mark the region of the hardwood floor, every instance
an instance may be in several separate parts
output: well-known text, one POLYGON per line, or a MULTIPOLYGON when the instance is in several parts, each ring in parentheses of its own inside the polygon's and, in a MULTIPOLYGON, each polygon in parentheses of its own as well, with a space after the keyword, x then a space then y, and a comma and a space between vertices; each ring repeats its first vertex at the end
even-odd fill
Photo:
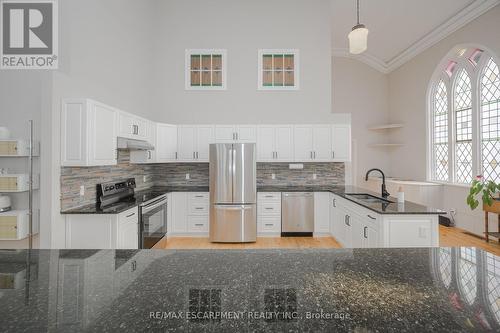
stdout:
MULTIPOLYGON (((155 246, 156 249, 262 249, 285 248, 341 248, 340 244, 332 237, 259 237, 255 243, 234 244, 222 243, 213 243, 209 242, 208 238, 182 237, 173 237, 168 239, 164 239, 155 246)), ((500 243, 494 239, 487 243, 482 239, 472 235, 459 228, 449 228, 440 226, 440 246, 445 247, 456 247, 460 246, 473 247, 477 247, 500 256, 500 243)))

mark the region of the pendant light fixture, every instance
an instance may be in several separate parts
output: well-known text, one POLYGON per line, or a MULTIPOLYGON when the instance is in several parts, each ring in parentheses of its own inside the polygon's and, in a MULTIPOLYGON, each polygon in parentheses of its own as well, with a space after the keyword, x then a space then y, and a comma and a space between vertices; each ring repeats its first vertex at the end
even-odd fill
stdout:
POLYGON ((348 36, 349 42, 349 50, 351 54, 360 54, 367 50, 367 41, 369 30, 362 24, 360 24, 359 17, 359 0, 356 0, 357 6, 357 23, 352 29, 348 36))

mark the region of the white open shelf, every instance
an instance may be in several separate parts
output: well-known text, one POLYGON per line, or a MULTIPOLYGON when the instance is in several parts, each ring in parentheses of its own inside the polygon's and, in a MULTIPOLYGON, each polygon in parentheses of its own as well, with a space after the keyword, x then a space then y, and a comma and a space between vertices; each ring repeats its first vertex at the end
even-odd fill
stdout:
POLYGON ((368 128, 370 130, 378 131, 379 130, 385 130, 396 129, 404 127, 404 125, 403 124, 395 123, 393 124, 385 124, 373 126, 368 128))

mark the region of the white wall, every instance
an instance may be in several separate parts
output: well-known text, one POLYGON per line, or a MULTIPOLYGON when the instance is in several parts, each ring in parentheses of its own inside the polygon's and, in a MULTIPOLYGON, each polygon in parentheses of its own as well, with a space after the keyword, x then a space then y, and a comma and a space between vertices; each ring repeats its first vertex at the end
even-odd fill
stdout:
POLYGON ((333 57, 333 113, 350 113, 351 117, 353 145, 353 157, 352 170, 356 184, 362 186, 364 182, 364 177, 367 170, 376 167, 385 171, 388 177, 390 174, 389 151, 384 149, 369 147, 370 144, 387 140, 387 133, 366 130, 371 126, 386 123, 389 115, 388 104, 388 79, 386 75, 356 60, 345 58, 333 57))
MULTIPOLYGON (((389 75, 389 103, 390 121, 395 122, 403 122, 406 126, 402 130, 392 135, 392 140, 406 143, 405 148, 395 151, 391 156, 392 173, 401 177, 426 180, 426 94, 432 74, 445 55, 456 45, 471 43, 483 45, 500 56, 500 41, 498 33, 500 29, 500 6, 497 6, 419 55, 389 75)), ((457 225, 477 234, 482 234, 482 215, 479 208, 472 213, 465 203, 468 188, 455 186, 444 186, 443 202, 438 204, 445 209, 456 209, 458 213, 457 218, 457 225)))
POLYGON ((157 22, 154 52, 156 56, 154 110, 158 121, 178 123, 284 123, 334 121, 331 112, 331 79, 330 2, 326 0, 305 1, 301 0, 258 0, 246 1, 224 0, 213 1, 195 0, 177 0, 161 1, 157 1, 156 17, 152 20, 157 22), (185 48, 220 48, 228 50, 227 91, 185 91, 184 60, 185 48), (295 48, 300 50, 300 91, 257 91, 257 52, 258 48, 295 48))

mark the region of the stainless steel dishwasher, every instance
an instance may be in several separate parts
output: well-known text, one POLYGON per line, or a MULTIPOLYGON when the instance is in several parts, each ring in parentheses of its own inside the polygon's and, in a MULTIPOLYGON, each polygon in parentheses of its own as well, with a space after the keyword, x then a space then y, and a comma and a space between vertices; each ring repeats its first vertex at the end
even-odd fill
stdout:
POLYGON ((314 229, 314 196, 312 192, 282 192, 282 236, 312 236, 314 229))

